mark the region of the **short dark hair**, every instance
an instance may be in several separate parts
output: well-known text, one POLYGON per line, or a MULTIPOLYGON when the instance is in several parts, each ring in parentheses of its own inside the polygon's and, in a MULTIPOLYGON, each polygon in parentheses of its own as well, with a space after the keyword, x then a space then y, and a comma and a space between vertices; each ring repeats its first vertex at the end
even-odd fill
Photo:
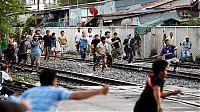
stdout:
POLYGON ((114 34, 115 35, 117 35, 116 31, 114 34))
POLYGON ((8 68, 9 68, 8 64, 2 63, 1 66, 1 70, 4 71, 8 68))
POLYGON ((34 30, 29 30, 29 35, 32 31, 34 30))
POLYGON ((2 34, 1 37, 5 37, 5 34, 2 34))
POLYGON ((105 36, 109 33, 111 32, 107 31, 105 32, 105 36))
POLYGON ((55 35, 54 31, 52 34, 53 35, 55 35))
POLYGON ((167 66, 168 66, 168 62, 164 60, 157 60, 153 62, 152 67, 153 72, 155 76, 158 76, 160 72, 160 71, 164 71, 167 66))
POLYGON ((25 39, 26 37, 24 34, 21 38, 21 39, 25 39))
POLYGON ((59 33, 63 33, 64 31, 63 30, 59 33))
POLYGON ((41 30, 37 30, 36 29, 35 34, 39 31, 41 30))
POLYGON ((93 30, 91 29, 93 28, 88 28, 88 33, 90 29, 93 30))
POLYGON ((106 38, 107 37, 103 36, 101 37, 101 41, 106 40, 106 38))
POLYGON ((94 37, 96 38, 96 37, 100 35, 96 34, 94 37))
POLYGON ((49 30, 46 30, 46 34, 50 32, 49 30))
POLYGON ((55 80, 57 76, 56 74, 58 73, 54 70, 52 69, 46 69, 42 70, 42 72, 40 74, 40 80, 41 86, 45 86, 52 85, 53 80, 55 80))

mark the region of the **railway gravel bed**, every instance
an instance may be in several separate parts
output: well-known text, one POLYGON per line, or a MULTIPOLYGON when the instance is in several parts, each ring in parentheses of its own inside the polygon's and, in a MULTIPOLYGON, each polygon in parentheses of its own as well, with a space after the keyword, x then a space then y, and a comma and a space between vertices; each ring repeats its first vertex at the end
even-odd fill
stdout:
MULTIPOLYGON (((89 75, 95 76, 108 78, 116 80, 120 80, 130 82, 144 85, 146 82, 146 73, 144 72, 137 72, 135 71, 118 69, 109 67, 105 69, 105 72, 103 73, 99 72, 101 71, 99 65, 97 68, 95 74, 92 70, 92 68, 91 64, 86 63, 82 62, 71 61, 65 60, 56 60, 56 62, 52 61, 46 62, 42 60, 41 61, 41 65, 44 65, 42 66, 54 69, 59 69, 61 70, 75 72, 79 73, 83 73, 89 75)), ((166 82, 166 85, 175 85, 183 87, 194 88, 199 89, 200 81, 190 81, 183 79, 172 78, 168 78, 166 82)))

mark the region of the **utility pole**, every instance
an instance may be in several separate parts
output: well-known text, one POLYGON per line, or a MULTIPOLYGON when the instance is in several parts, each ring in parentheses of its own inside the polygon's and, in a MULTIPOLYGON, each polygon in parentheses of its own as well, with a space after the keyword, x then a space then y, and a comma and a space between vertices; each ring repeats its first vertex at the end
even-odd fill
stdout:
POLYGON ((37 0, 37 10, 39 10, 39 8, 40 0, 37 0))
POLYGON ((80 1, 77 0, 77 27, 79 23, 79 19, 78 10, 79 12, 78 7, 79 3, 78 2, 80 1))

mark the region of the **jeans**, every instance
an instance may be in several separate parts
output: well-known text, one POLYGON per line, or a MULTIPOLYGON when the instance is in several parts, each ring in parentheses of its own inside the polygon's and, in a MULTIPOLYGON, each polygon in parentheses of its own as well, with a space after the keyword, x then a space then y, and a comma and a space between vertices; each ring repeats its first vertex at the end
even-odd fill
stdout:
POLYGON ((107 54, 107 60, 109 65, 112 65, 112 55, 108 53, 107 54))
POLYGON ((86 57, 86 49, 88 48, 80 48, 80 51, 81 57, 84 61, 86 57))
POLYGON ((182 59, 181 59, 183 64, 184 61, 186 61, 184 60, 190 56, 189 51, 190 50, 182 50, 182 59))
POLYGON ((44 60, 48 59, 47 60, 49 59, 51 47, 49 46, 47 46, 43 49, 45 49, 45 56, 44 60))
POLYGON ((96 51, 97 50, 93 49, 93 61, 95 64, 96 60, 96 51))
POLYGON ((128 64, 129 63, 131 63, 133 57, 133 53, 131 48, 127 47, 124 48, 124 49, 126 56, 122 58, 125 60, 129 58, 128 64))

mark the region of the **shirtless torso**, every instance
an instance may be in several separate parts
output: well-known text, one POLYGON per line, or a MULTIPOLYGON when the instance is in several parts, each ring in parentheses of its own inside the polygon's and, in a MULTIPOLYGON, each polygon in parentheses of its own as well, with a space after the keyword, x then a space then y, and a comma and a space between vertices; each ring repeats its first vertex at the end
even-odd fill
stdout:
POLYGON ((59 37, 60 45, 67 45, 67 37, 65 36, 61 36, 59 37))
POLYGON ((14 38, 8 38, 8 45, 14 45, 14 38))

